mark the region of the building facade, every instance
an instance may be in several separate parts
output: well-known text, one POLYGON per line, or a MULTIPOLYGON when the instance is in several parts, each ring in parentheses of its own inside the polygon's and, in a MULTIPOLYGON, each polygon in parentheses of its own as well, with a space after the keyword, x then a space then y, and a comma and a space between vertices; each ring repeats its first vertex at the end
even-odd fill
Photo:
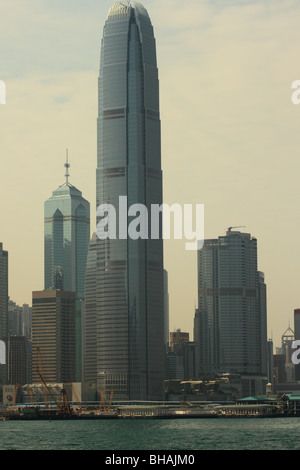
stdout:
MULTIPOLYGON (((161 139, 159 101, 159 86, 155 39, 149 15, 142 5, 125 0, 114 4, 110 10, 104 27, 102 43, 99 80, 97 192, 97 208, 107 203, 115 207, 117 237, 102 239, 97 233, 97 380, 99 389, 114 389, 116 396, 126 399, 161 400, 164 396, 164 290, 163 243, 161 235, 156 239, 140 237, 136 239, 129 238, 119 223, 119 218, 125 218, 127 227, 132 221, 131 213, 127 216, 129 208, 134 208, 134 204, 141 204, 149 210, 152 204, 162 205, 161 139), (119 207, 120 196, 126 197, 123 207, 119 207)), ((149 234, 152 222, 144 218, 142 222, 148 224, 149 234)), ((98 216, 97 225, 101 221, 98 216)))
MULTIPOLYGON (((299 341, 300 339, 300 309, 298 308, 296 309, 294 309, 294 337, 295 341, 299 341)), ((300 381, 300 364, 296 364, 295 367, 295 380, 300 381)), ((292 351, 295 352, 295 349, 292 351)))
POLYGON ((8 384, 21 385, 25 385, 28 381, 29 377, 28 372, 28 349, 27 345, 28 339, 24 336, 9 336, 7 346, 7 353, 8 359, 7 363, 8 375, 8 384))
POLYGON ((41 379, 38 370, 43 374, 46 381, 51 383, 70 382, 75 381, 75 293, 61 290, 46 290, 42 291, 34 291, 32 302, 32 383, 40 383, 41 379))
POLYGON ((226 235, 212 240, 206 240, 202 249, 198 251, 198 308, 196 312, 194 326, 194 338, 197 346, 196 359, 196 369, 198 374, 233 373, 251 377, 267 377, 267 329, 266 288, 263 274, 257 270, 257 240, 249 234, 239 232, 228 229, 226 235))
POLYGON ((90 383, 97 383, 97 294, 97 284, 96 273, 97 265, 96 234, 93 234, 89 244, 87 260, 85 283, 85 296, 83 314, 83 381, 90 383))

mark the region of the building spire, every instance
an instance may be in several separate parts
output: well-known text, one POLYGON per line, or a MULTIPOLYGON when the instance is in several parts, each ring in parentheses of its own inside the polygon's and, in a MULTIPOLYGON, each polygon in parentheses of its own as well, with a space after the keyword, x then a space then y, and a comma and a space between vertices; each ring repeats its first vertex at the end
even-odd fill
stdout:
POLYGON ((65 178, 66 176, 66 185, 69 185, 69 169, 70 165, 68 161, 68 148, 66 151, 66 163, 64 165, 66 169, 65 178))

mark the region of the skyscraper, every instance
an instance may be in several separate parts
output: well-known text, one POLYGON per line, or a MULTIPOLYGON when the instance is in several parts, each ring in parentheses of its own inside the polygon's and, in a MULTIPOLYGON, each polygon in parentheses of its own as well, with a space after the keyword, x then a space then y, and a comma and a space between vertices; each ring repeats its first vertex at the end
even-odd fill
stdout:
MULTIPOLYGON (((295 335, 294 339, 299 342, 300 338, 300 310, 299 308, 295 308, 297 309, 294 309, 294 333, 295 335)), ((295 378, 298 382, 300 379, 300 364, 296 364, 295 367, 295 378)), ((294 348, 292 352, 294 352, 297 350, 295 349, 294 348)))
MULTIPOLYGON (((152 26, 148 13, 141 4, 125 0, 114 4, 110 10, 104 27, 101 51, 98 104, 98 121, 97 205, 110 204, 116 208, 117 214, 127 217, 127 210, 136 203, 142 204, 149 209, 152 204, 162 204, 161 140, 159 102, 159 87, 155 40, 152 26), (127 204, 119 211, 119 196, 127 197, 127 204)), ((162 238, 154 240, 140 238, 133 240, 123 233, 115 239, 97 240, 97 372, 99 389, 113 388, 116 395, 125 399, 162 399, 164 395, 164 296, 163 245, 162 238)), ((117 216, 117 231, 119 226, 117 216)))
POLYGON ((8 329, 8 252, 3 250, 3 243, 0 243, 0 348, 1 352, 0 359, 0 383, 6 383, 6 358, 5 356, 6 350, 5 346, 7 341, 8 329), (2 360, 5 359, 5 362, 2 360))
POLYGON ((76 299, 76 368, 77 380, 81 381, 81 302, 84 297, 84 290, 86 263, 90 234, 90 204, 82 197, 82 193, 74 186, 69 183, 69 174, 68 170, 70 165, 67 160, 66 166, 66 182, 55 190, 50 198, 44 202, 44 261, 45 259, 44 268, 45 273, 44 282, 44 286, 45 290, 54 289, 59 289, 75 293, 76 299))
POLYGON ((45 290, 43 291, 34 291, 32 302, 32 332, 33 336, 32 347, 32 382, 40 382, 40 377, 37 370, 42 367, 45 380, 49 382, 62 382, 75 381, 75 293, 59 290, 45 290), (39 359, 37 353, 39 347, 41 354, 42 364, 39 363, 39 359))
POLYGON ((195 317, 194 333, 197 346, 197 372, 207 374, 228 372, 260 377, 267 377, 267 323, 266 300, 266 288, 263 274, 257 270, 257 240, 249 234, 228 229, 226 235, 214 240, 205 240, 203 248, 198 251, 198 307, 195 317))
POLYGON ((97 383, 97 299, 97 277, 96 279, 97 259, 96 243, 97 241, 96 234, 93 234, 89 244, 87 260, 85 284, 85 298, 83 312, 83 382, 97 383))

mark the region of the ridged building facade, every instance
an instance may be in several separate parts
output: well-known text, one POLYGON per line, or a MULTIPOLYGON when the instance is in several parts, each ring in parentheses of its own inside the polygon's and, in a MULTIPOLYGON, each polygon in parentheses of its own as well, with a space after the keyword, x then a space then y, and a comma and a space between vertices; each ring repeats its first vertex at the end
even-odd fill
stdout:
MULTIPOLYGON (((119 216, 124 217, 133 204, 143 204, 150 212, 151 204, 162 204, 161 138, 159 100, 159 86, 155 39, 149 15, 143 6, 135 2, 124 1, 115 3, 110 10, 104 27, 101 51, 99 82, 97 190, 97 205, 110 204, 116 208, 116 220, 117 238, 97 239, 97 376, 98 388, 108 390, 113 389, 116 397, 133 400, 158 400, 164 397, 164 290, 163 239, 130 239, 124 231, 120 233, 119 216), (126 204, 119 210, 119 196, 126 197, 126 204)), ((151 221, 147 220, 150 232, 151 221)), ((132 219, 128 216, 128 225, 132 219)))

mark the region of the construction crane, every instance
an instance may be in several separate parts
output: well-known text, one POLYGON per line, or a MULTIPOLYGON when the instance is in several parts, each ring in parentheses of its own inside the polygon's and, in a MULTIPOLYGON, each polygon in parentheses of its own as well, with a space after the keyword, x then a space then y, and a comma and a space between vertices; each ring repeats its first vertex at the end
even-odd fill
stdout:
POLYGON ((29 392, 31 400, 31 404, 34 408, 35 403, 34 402, 33 392, 31 387, 29 387, 29 392))
POLYGON ((105 411, 105 391, 106 390, 102 389, 100 391, 100 401, 99 410, 100 412, 103 408, 103 411, 105 411))
POLYGON ((111 405, 114 392, 113 388, 110 393, 110 397, 107 409, 105 410, 110 411, 111 409, 111 405))
POLYGON ((43 376, 43 380, 41 379, 41 381, 42 389, 44 397, 45 407, 48 407, 47 392, 47 388, 45 385, 43 368, 42 364, 42 360, 40 348, 38 345, 37 350, 37 357, 38 365, 37 370, 38 374, 42 379, 43 376))
POLYGON ((56 405, 57 407, 57 414, 61 415, 62 414, 70 414, 70 409, 67 398, 66 390, 63 388, 61 392, 62 398, 62 402, 60 403, 57 401, 51 389, 46 382, 43 374, 40 370, 41 362, 41 356, 40 349, 39 347, 37 348, 38 352, 39 365, 37 371, 42 383, 43 389, 46 390, 46 394, 48 392, 50 396, 56 405))
POLYGON ((106 406, 105 394, 105 390, 103 389, 101 389, 100 392, 100 402, 99 411, 110 411, 111 407, 112 399, 114 391, 113 388, 110 392, 110 395, 108 405, 106 406))
POLYGON ((247 228, 244 226, 236 226, 234 227, 229 227, 228 230, 230 233, 232 229, 243 228, 247 228))

